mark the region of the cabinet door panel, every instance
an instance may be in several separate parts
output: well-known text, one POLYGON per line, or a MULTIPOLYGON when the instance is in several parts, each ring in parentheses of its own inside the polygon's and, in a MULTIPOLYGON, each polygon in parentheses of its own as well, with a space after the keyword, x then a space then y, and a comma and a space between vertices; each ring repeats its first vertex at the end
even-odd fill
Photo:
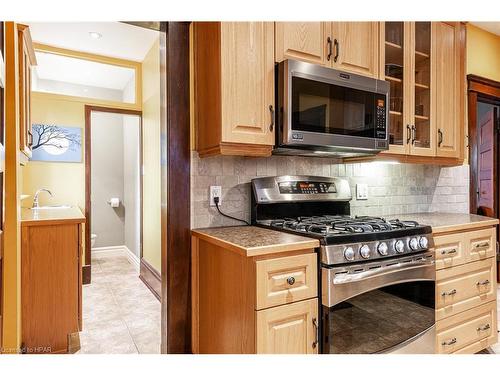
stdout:
POLYGON ((377 22, 333 22, 331 27, 332 29, 332 39, 337 41, 337 46, 334 45, 333 58, 331 59, 333 66, 337 69, 348 71, 377 78, 379 74, 378 64, 379 62, 379 27, 377 22))
POLYGON ((317 64, 326 64, 327 44, 327 29, 328 23, 322 22, 275 22, 275 44, 276 62, 280 62, 286 59, 295 59, 317 64))
POLYGON ((436 119, 438 144, 437 151, 437 156, 455 157, 459 157, 461 144, 460 140, 460 135, 462 123, 461 118, 460 102, 463 98, 464 93, 461 93, 460 75, 460 58, 459 25, 439 22, 435 24, 436 32, 436 73, 435 77, 436 83, 436 119))
POLYGON ((271 130, 271 124, 274 120, 270 106, 274 105, 274 24, 267 22, 222 22, 221 27, 221 53, 222 101, 222 141, 232 143, 248 143, 270 145, 274 145, 274 126, 271 130))
POLYGON ((317 333, 316 328, 313 323, 313 319, 318 319, 318 313, 317 298, 309 300, 303 301, 259 311, 257 313, 257 354, 315 354, 318 350, 318 346, 313 344, 317 338, 317 333))

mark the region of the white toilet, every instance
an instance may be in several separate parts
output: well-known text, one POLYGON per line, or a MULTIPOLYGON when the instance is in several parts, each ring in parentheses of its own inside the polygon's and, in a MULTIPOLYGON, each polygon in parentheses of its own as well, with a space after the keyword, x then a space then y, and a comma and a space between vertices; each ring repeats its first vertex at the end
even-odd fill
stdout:
POLYGON ((92 249, 95 245, 96 240, 97 236, 97 234, 91 234, 91 247, 92 249))

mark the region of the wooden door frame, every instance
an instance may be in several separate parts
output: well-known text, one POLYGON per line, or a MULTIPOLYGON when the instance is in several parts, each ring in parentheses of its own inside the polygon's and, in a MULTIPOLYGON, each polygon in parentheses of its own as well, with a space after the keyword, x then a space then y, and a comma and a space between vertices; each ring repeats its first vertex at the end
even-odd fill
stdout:
MULTIPOLYGON (((142 111, 133 110, 91 105, 85 105, 85 193, 85 215, 86 219, 85 228, 85 264, 82 268, 82 278, 83 284, 89 284, 91 281, 91 116, 92 112, 97 112, 130 115, 134 115, 139 117, 139 167, 142 171, 143 155, 142 111)), ((143 185, 142 173, 140 173, 140 246, 142 255, 143 235, 143 185)))
MULTIPOLYGON (((491 101, 500 104, 500 82, 492 80, 475 75, 467 74, 468 92, 468 133, 469 165, 470 173, 469 210, 471 214, 476 214, 478 209, 477 202, 478 180, 478 162, 477 115, 477 105, 478 101, 482 101, 486 102, 491 101)), ((495 217, 499 217, 499 204, 498 200, 499 196, 498 183, 498 167, 497 152, 499 151, 498 142, 499 133, 495 131, 494 142, 494 173, 493 180, 494 192, 493 196, 494 202, 494 211, 495 217)))

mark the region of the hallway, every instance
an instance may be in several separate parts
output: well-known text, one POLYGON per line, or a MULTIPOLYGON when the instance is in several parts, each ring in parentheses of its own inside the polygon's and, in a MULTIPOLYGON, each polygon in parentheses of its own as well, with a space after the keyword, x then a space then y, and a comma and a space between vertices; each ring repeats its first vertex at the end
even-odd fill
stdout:
POLYGON ((127 354, 160 354, 160 303, 138 277, 138 272, 124 255, 103 255, 92 257, 92 284, 83 286, 83 330, 80 334, 81 346, 80 354, 110 354, 114 353, 127 354))

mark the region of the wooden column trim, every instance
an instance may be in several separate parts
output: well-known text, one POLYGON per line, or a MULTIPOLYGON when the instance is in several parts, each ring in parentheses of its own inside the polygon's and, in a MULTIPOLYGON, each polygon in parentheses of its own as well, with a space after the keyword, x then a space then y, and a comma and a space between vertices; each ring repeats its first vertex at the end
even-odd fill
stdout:
POLYGON ((160 45, 161 55, 160 59, 162 104, 161 119, 162 187, 162 264, 161 270, 162 282, 162 353, 190 353, 191 320, 190 303, 190 159, 190 103, 189 80, 189 22, 162 22, 161 28, 160 45))

